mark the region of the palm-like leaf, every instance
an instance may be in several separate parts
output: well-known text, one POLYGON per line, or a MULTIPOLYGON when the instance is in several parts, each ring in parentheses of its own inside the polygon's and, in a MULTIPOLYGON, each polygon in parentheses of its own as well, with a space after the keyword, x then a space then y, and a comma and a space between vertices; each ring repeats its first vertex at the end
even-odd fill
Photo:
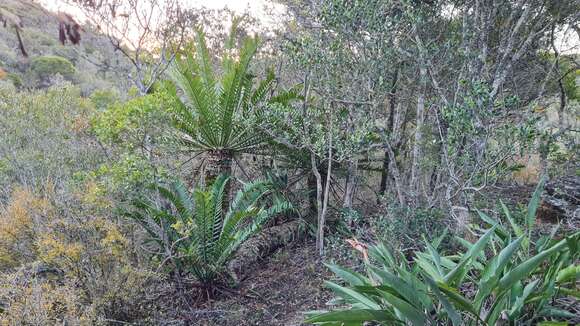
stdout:
POLYGON ((250 72, 250 65, 258 47, 258 40, 254 38, 246 38, 238 52, 234 51, 236 27, 239 23, 239 19, 235 19, 231 33, 225 43, 226 50, 222 59, 221 72, 217 74, 213 67, 212 60, 203 31, 199 30, 196 35, 195 43, 188 54, 178 56, 168 73, 177 88, 172 92, 178 103, 173 112, 176 129, 181 133, 188 150, 199 151, 226 151, 233 154, 249 152, 263 144, 265 140, 264 136, 258 133, 244 122, 244 118, 256 106, 266 100, 266 95, 270 93, 274 85, 274 76, 270 73, 265 80, 254 85, 254 78, 250 72))
POLYGON ((172 209, 158 209, 152 200, 139 200, 134 203, 135 210, 128 215, 140 224, 160 246, 164 246, 164 254, 168 248, 178 261, 178 265, 184 267, 203 283, 214 283, 225 275, 225 266, 242 243, 257 232, 273 216, 291 209, 291 205, 285 201, 279 201, 267 206, 265 199, 274 189, 269 181, 255 181, 247 184, 237 193, 228 210, 224 212, 223 208, 229 176, 220 175, 208 190, 199 189, 190 194, 181 182, 177 182, 167 187, 155 186, 161 197, 171 204, 172 209))

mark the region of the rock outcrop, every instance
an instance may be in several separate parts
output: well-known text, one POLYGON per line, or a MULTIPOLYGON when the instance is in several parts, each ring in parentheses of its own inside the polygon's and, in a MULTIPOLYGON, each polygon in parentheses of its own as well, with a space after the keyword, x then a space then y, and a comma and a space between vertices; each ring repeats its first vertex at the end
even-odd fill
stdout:
POLYGON ((545 223, 561 223, 573 227, 580 227, 580 176, 569 176, 551 180, 546 184, 544 193, 542 197, 542 201, 537 213, 538 220, 545 223))

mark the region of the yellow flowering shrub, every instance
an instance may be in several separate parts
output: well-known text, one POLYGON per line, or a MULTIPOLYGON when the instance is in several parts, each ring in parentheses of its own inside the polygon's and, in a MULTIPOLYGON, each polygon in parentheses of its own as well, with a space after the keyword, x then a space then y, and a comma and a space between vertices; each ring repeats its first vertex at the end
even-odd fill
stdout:
POLYGON ((47 219, 52 213, 52 207, 46 198, 40 198, 32 194, 29 190, 22 188, 17 188, 13 193, 9 202, 0 212, 0 270, 17 266, 25 261, 29 261, 35 257, 37 252, 36 242, 37 230, 39 225, 38 220, 43 218, 47 219))
POLYGON ((39 249, 39 259, 47 263, 58 264, 58 259, 64 259, 75 263, 81 259, 81 255, 84 249, 82 244, 78 243, 67 243, 61 236, 60 238, 53 234, 44 233, 40 235, 37 245, 39 249))
POLYGON ((0 314, 0 326, 25 325, 105 325, 104 321, 96 316, 93 306, 82 305, 82 297, 73 284, 65 284, 57 285, 53 282, 33 279, 25 281, 20 280, 21 276, 16 273, 4 276, 0 281, 0 296, 9 303, 9 309, 0 314))
POLYGON ((0 271, 0 325, 48 325, 59 324, 82 325, 96 325, 106 319, 128 321, 145 316, 151 313, 143 302, 147 290, 160 283, 158 275, 136 264, 134 245, 127 237, 122 225, 105 216, 93 216, 85 213, 94 211, 94 207, 74 196, 69 197, 74 203, 69 202, 64 210, 58 206, 60 201, 49 183, 44 188, 42 198, 25 189, 16 189, 0 215, 0 263, 4 272, 0 271), (35 265, 59 272, 50 278, 46 275, 35 275, 35 265))

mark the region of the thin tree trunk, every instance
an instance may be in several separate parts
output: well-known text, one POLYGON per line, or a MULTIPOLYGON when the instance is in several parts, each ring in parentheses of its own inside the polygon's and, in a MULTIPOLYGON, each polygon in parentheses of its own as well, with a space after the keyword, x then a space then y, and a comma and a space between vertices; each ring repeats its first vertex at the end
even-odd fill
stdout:
POLYGON ((420 191, 421 173, 420 165, 423 159, 422 147, 423 139, 423 132, 425 116, 425 104, 426 82, 427 73, 425 65, 421 63, 420 72, 420 89, 417 100, 416 113, 416 125, 413 148, 413 157, 412 162, 410 183, 409 188, 418 199, 420 191))
MULTIPOLYGON (((326 176, 326 181, 324 191, 323 204, 319 222, 319 244, 318 242, 319 250, 319 254, 321 257, 324 253, 324 232, 325 222, 328 204, 330 184, 331 179, 332 157, 332 123, 331 121, 328 131, 329 142, 328 149, 328 164, 326 176)), ((332 121, 332 119, 329 120, 332 121)))
POLYGON ((318 216, 317 209, 317 194, 315 190, 316 188, 317 190, 317 180, 313 167, 312 172, 308 177, 307 180, 308 197, 309 207, 311 214, 318 216))
POLYGON ((320 253, 323 249, 323 239, 321 239, 321 234, 323 237, 323 231, 320 230, 325 226, 321 225, 322 215, 322 208, 323 202, 322 198, 323 194, 322 178, 317 166, 316 157, 315 153, 312 151, 310 156, 311 158, 311 164, 312 172, 315 177, 316 183, 316 202, 317 220, 317 224, 316 243, 320 253), (319 244, 322 243, 322 246, 319 244))
POLYGON ((405 203, 405 198, 403 194, 402 185, 400 178, 399 168, 398 167, 396 162, 395 155, 391 146, 388 142, 386 145, 386 150, 393 159, 391 160, 390 161, 390 169, 392 172, 393 177, 395 185, 395 189, 399 203, 402 207, 405 203))
POLYGON ((320 257, 324 254, 324 232, 326 216, 328 204, 332 167, 332 118, 329 119, 328 138, 328 156, 327 158, 328 162, 326 174, 326 181, 323 190, 322 177, 317 167, 315 154, 311 149, 311 165, 312 171, 316 178, 317 187, 317 211, 318 223, 316 241, 320 257))
MULTIPOLYGON (((388 126, 389 138, 391 138, 393 134, 394 121, 395 117, 396 96, 396 92, 398 77, 399 70, 397 69, 393 75, 391 89, 388 95, 389 114, 388 119, 388 126)), ((389 174, 390 160, 393 159, 389 154, 390 153, 385 149, 384 155, 379 192, 380 195, 384 195, 386 191, 389 174)))
POLYGON ((379 194, 383 197, 386 191, 389 175, 389 171, 390 161, 391 159, 389 155, 389 152, 385 150, 384 153, 383 163, 382 165, 381 178, 379 190, 379 194))

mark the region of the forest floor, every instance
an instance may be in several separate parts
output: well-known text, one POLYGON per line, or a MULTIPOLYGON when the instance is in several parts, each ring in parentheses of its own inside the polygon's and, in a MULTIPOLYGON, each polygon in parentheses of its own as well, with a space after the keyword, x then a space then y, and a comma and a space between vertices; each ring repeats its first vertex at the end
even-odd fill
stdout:
POLYGON ((330 272, 320 261, 313 241, 298 242, 293 246, 281 249, 272 256, 261 263, 259 267, 248 273, 248 277, 242 280, 237 293, 216 301, 208 302, 202 307, 198 307, 198 325, 211 326, 242 326, 257 325, 272 326, 277 325, 294 326, 301 325, 304 318, 304 312, 324 308, 326 302, 333 297, 331 293, 324 288, 323 281, 329 278, 330 272))

